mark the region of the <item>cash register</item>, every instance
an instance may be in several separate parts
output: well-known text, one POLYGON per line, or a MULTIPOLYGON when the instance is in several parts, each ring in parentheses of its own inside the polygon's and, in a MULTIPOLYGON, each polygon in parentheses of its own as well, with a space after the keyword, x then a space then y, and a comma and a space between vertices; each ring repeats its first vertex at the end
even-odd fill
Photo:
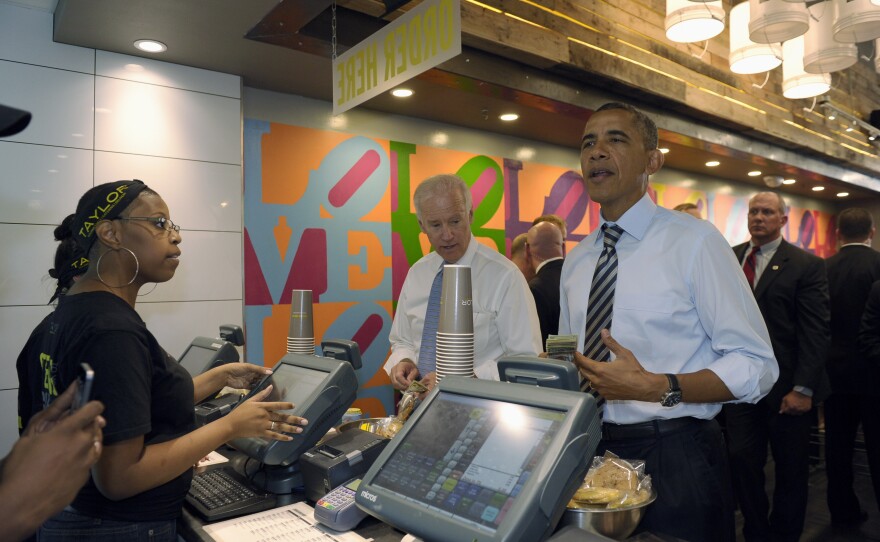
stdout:
POLYGON ((415 536, 434 542, 483 541, 539 541, 549 537, 561 517, 565 507, 585 476, 601 435, 601 422, 592 395, 574 391, 447 376, 431 393, 398 435, 390 441, 357 487, 355 498, 357 506, 379 519, 415 536))
POLYGON ((243 474, 230 467, 215 468, 196 475, 186 500, 190 507, 205 520, 213 521, 264 510, 275 506, 274 495, 290 493, 303 484, 298 461, 303 452, 313 447, 341 418, 343 414, 356 398, 358 383, 352 364, 348 360, 297 354, 286 354, 274 368, 273 372, 251 391, 249 397, 272 384, 274 389, 267 401, 290 401, 296 406, 293 410, 284 412, 308 419, 309 423, 302 427, 303 433, 293 434, 292 441, 278 441, 255 437, 235 439, 227 443, 250 458, 243 474))

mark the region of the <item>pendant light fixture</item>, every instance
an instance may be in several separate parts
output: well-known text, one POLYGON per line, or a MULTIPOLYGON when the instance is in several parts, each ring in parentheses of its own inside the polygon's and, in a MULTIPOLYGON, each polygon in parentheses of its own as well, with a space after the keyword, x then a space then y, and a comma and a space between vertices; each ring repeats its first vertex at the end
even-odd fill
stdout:
POLYGON ((804 37, 804 45, 803 68, 808 73, 817 74, 828 73, 848 68, 858 61, 858 47, 852 43, 841 43, 835 40, 832 31, 832 26, 835 11, 831 0, 816 3, 808 8, 813 21, 804 37))
POLYGON ((831 74, 811 74, 804 71, 803 67, 804 45, 804 36, 799 36, 793 39, 783 42, 783 96, 790 99, 798 99, 809 98, 823 94, 830 90, 831 74))
POLYGON ((729 67, 732 72, 740 74, 754 74, 766 72, 779 66, 782 62, 782 49, 780 43, 768 44, 761 44, 753 42, 749 37, 748 27, 750 12, 750 4, 747 0, 731 8, 729 18, 730 38, 729 67))
POLYGON ((724 29, 725 14, 721 1, 693 2, 689 0, 666 0, 666 9, 667 15, 665 20, 666 36, 670 41, 681 43, 690 43, 708 40, 720 34, 724 29))
POLYGON ((836 41, 844 43, 854 43, 873 40, 880 37, 880 6, 868 0, 832 0, 834 8, 833 36, 836 41))
POLYGON ((787 2, 783 0, 749 0, 750 8, 749 38, 756 43, 775 43, 790 40, 804 34, 809 27, 809 13, 804 2, 787 2))

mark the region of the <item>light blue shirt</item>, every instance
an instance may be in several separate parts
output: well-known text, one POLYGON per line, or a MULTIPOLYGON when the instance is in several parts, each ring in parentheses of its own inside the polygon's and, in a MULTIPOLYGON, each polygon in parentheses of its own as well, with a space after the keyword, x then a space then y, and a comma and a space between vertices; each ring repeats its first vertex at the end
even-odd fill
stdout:
MULTIPOLYGON (((720 378, 739 402, 756 402, 770 391, 779 373, 767 329, 752 292, 727 242, 711 223, 659 207, 646 194, 615 223, 625 231, 617 244, 618 272, 610 333, 620 344, 630 350, 646 370, 655 373, 692 373, 708 368, 720 378)), ((576 334, 583 348, 589 290, 597 260, 602 250, 601 229, 597 228, 566 256, 561 279, 560 334, 576 334)), ((635 401, 607 401, 604 413, 604 421, 621 424, 641 423, 649 420, 690 416, 710 420, 720 411, 721 403, 682 403, 670 408, 654 403, 635 401)))

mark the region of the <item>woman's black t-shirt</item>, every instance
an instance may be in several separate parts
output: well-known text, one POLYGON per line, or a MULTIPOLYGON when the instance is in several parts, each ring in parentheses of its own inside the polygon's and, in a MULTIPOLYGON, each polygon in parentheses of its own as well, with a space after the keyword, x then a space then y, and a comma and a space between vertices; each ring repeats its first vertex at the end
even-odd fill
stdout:
MULTIPOLYGON (((107 422, 103 432, 104 447, 142 435, 146 446, 174 439, 194 430, 193 383, 190 374, 161 348, 135 310, 119 297, 107 292, 89 292, 62 297, 56 310, 39 325, 43 328, 42 339, 32 336, 21 355, 31 360, 19 360, 40 368, 42 394, 55 398, 74 380, 80 363, 88 363, 94 371, 93 398, 105 404, 103 415, 107 422)), ((91 477, 71 505, 79 512, 90 516, 122 521, 148 521, 178 518, 192 478, 192 471, 188 470, 173 480, 132 497, 117 501, 108 500, 98 490, 91 477)), ((23 402, 20 397, 19 404, 32 404, 36 398, 23 402)))

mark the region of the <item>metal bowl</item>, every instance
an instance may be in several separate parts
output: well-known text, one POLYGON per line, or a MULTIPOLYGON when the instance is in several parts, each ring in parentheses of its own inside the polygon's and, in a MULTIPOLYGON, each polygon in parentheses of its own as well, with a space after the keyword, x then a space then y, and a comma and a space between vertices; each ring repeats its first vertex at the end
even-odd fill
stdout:
POLYGON ((564 512, 559 526, 574 525, 589 532, 601 535, 617 540, 624 540, 636 529, 647 508, 656 498, 656 492, 652 491, 651 495, 647 501, 631 507, 611 509, 601 508, 567 508, 564 512))

